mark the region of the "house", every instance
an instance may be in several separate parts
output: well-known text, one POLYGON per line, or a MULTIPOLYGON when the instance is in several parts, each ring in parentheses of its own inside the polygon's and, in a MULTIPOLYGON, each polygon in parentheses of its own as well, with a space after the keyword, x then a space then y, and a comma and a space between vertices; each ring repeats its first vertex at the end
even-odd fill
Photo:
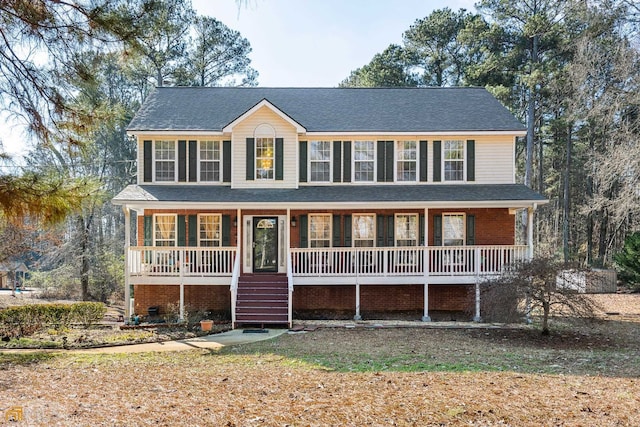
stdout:
POLYGON ((515 180, 515 141, 526 129, 484 88, 158 88, 147 98, 127 129, 138 142, 138 183, 128 186, 112 200, 124 208, 128 234, 134 217, 137 225, 136 246, 130 246, 131 236, 126 234, 126 297, 130 312, 145 314, 149 308, 175 304, 183 315, 185 308, 229 313, 234 323, 291 323, 293 316, 327 315, 374 316, 382 313, 415 312, 426 322, 434 312, 467 311, 478 321, 481 317, 479 284, 483 278, 500 273, 511 262, 532 256, 532 233, 524 246, 516 243, 516 212, 525 209, 531 213, 546 199, 515 180))

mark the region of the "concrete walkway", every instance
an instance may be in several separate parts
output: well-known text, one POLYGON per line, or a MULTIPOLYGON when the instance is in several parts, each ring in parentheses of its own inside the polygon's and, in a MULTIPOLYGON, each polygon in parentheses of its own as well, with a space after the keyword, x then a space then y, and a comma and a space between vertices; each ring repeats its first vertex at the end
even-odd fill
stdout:
POLYGON ((170 341, 155 343, 148 343, 95 348, 83 349, 71 349, 67 350, 55 349, 15 349, 1 350, 0 353, 25 353, 48 352, 60 352, 80 354, 107 354, 130 353, 157 352, 179 351, 199 349, 207 349, 214 350, 222 347, 250 343, 274 338, 287 332, 287 329, 267 329, 266 332, 252 332, 246 333, 241 329, 236 329, 227 332, 182 340, 170 341))

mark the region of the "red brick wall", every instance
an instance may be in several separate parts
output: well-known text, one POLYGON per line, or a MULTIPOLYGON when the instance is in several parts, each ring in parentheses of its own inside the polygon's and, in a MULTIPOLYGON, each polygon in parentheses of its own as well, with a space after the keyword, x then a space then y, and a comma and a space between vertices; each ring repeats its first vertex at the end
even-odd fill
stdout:
MULTIPOLYGON (((231 309, 231 300, 229 286, 186 285, 184 287, 184 300, 185 308, 194 311, 202 311, 209 310, 218 313, 229 313, 231 309)), ((179 285, 134 285, 134 310, 136 314, 146 315, 149 306, 160 306, 160 314, 166 313, 166 308, 168 304, 179 304, 179 285)))

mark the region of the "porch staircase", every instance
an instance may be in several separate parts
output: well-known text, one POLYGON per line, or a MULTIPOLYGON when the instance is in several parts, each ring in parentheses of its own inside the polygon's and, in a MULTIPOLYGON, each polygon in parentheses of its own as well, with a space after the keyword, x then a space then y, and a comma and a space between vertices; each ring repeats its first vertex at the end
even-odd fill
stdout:
POLYGON ((246 325, 261 325, 262 328, 266 324, 288 324, 288 287, 287 276, 283 274, 255 274, 240 276, 238 283, 236 306, 236 328, 239 324, 246 325))

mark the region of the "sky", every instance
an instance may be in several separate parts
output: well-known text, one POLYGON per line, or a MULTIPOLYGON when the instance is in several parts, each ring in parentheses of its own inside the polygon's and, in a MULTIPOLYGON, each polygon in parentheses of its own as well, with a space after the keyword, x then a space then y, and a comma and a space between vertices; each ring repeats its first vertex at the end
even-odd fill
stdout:
MULTIPOLYGON (((403 33, 418 19, 426 17, 434 10, 446 7, 455 10, 462 8, 475 12, 473 0, 191 0, 198 14, 214 17, 249 40, 252 48, 251 58, 253 67, 259 72, 258 84, 265 87, 335 87, 354 70, 368 63, 376 53, 380 53, 392 43, 401 44, 403 33)), ((26 151, 24 126, 7 121, 6 116, 0 115, 0 139, 8 153, 18 156, 26 151)))

